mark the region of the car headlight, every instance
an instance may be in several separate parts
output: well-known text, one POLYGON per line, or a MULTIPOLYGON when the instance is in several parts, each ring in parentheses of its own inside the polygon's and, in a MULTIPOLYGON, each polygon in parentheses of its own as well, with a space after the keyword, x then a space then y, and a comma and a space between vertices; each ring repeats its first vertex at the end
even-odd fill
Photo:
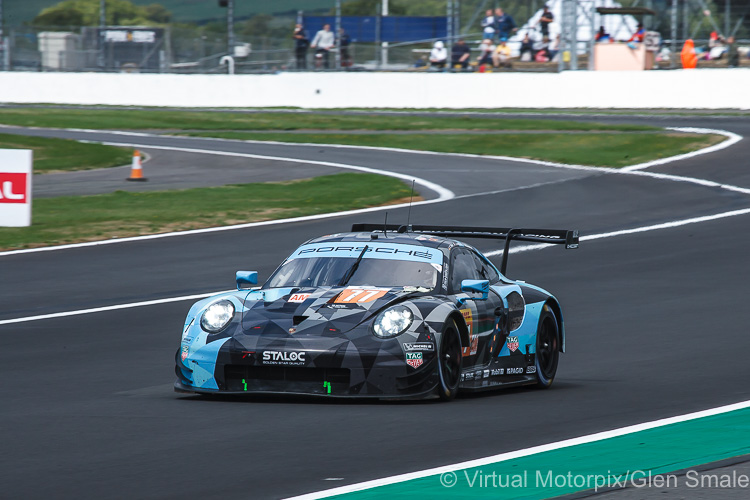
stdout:
POLYGON ((234 305, 228 300, 220 300, 210 305, 204 312, 201 318, 200 323, 201 327, 206 331, 210 333, 217 333, 227 326, 233 317, 235 310, 234 305))
POLYGON ((398 305, 390 308, 378 315, 374 322, 373 327, 375 335, 381 338, 387 338, 396 336, 402 333, 409 328, 413 321, 413 314, 410 309, 402 305, 398 305))

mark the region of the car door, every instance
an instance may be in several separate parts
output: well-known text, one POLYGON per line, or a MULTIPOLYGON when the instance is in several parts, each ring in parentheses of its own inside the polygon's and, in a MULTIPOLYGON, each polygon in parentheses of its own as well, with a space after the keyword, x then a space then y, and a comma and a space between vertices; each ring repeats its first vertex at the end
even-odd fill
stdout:
MULTIPOLYGON (((492 323, 492 335, 487 335, 480 340, 480 347, 477 358, 479 363, 486 364, 490 362, 494 355, 497 356, 499 349, 506 340, 502 333, 497 331, 497 325, 498 317, 495 312, 497 308, 503 308, 503 300, 491 287, 488 300, 483 301, 487 316, 484 321, 492 323)), ((474 260, 477 271, 481 279, 489 281, 491 286, 496 286, 501 284, 501 279, 499 273, 493 265, 483 256, 473 249, 468 249, 474 260)), ((485 328, 489 329, 489 325, 485 328)))
POLYGON ((470 300, 481 296, 477 294, 468 294, 461 291, 461 282, 466 279, 483 280, 488 280, 493 284, 493 279, 498 280, 497 272, 471 249, 462 247, 455 247, 451 255, 451 277, 450 281, 451 293, 462 299, 466 299, 460 309, 469 331, 469 345, 463 347, 464 368, 487 364, 490 360, 493 349, 493 336, 497 341, 495 328, 496 322, 495 309, 502 305, 502 301, 494 292, 490 292, 487 300, 470 300))

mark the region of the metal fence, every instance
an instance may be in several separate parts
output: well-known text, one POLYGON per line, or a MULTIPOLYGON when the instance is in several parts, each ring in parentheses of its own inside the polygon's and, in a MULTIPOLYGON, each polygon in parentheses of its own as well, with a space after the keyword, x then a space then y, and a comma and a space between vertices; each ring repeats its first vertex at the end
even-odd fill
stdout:
MULTIPOLYGON (((109 27, 57 27, 37 28, 2 25, 0 17, 0 69, 8 71, 80 71, 210 73, 256 73, 297 70, 334 70, 337 52, 330 53, 329 69, 325 67, 312 49, 307 53, 305 68, 298 67, 291 35, 296 16, 288 14, 274 18, 275 25, 289 25, 289 36, 256 36, 252 33, 234 33, 232 55, 227 52, 229 42, 226 30, 209 30, 204 27, 178 24, 159 28, 109 27), (226 58, 227 54, 233 56, 229 64, 226 58)), ((663 46, 676 54, 688 38, 694 39, 697 47, 707 46, 713 31, 725 37, 733 36, 739 45, 750 46, 750 0, 619 0, 620 5, 652 8, 656 15, 641 18, 648 29, 660 32, 663 46)), ((351 45, 347 48, 352 64, 341 64, 341 70, 405 70, 421 65, 434 39, 411 39, 406 32, 398 36, 409 41, 389 44, 386 51, 381 43, 359 40, 354 33, 351 45)), ((485 9, 496 6, 496 0, 446 0, 447 37, 442 38, 448 45, 459 36, 465 37, 473 48, 481 37, 480 21, 485 9)), ((546 0, 553 7, 568 6, 568 18, 578 18, 576 22, 598 26, 602 19, 592 13, 597 5, 611 4, 613 0, 546 0)), ((504 0, 502 5, 521 27, 537 18, 545 0, 504 0)), ((572 53, 588 54, 591 48, 590 37, 577 31, 572 53)), ((555 19, 558 33, 565 17, 561 9, 555 19)), ((587 64, 579 64, 574 69, 585 69, 587 64)), ((311 38, 316 30, 309 29, 311 38)), ((571 69, 569 64, 562 69, 571 69)))

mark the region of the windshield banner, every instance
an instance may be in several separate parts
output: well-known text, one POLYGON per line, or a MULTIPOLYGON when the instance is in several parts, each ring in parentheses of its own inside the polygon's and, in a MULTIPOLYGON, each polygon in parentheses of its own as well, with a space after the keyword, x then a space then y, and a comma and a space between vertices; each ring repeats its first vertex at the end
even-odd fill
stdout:
MULTIPOLYGON (((443 257, 442 252, 437 249, 414 245, 367 242, 368 249, 363 258, 368 259, 400 260, 430 263, 442 265, 443 257)), ((364 244, 354 244, 346 242, 340 244, 318 243, 305 245, 297 249, 288 259, 327 257, 336 258, 357 258, 364 248, 364 244)))

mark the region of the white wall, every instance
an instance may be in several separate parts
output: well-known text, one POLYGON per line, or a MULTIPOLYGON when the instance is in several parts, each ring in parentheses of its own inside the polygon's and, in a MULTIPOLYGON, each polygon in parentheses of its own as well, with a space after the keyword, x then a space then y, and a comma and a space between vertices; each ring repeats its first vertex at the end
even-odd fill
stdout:
POLYGON ((256 107, 279 106, 319 108, 355 107, 428 108, 492 108, 511 107, 534 108, 689 108, 712 109, 723 108, 750 109, 750 69, 705 69, 689 70, 626 72, 490 73, 284 73, 272 75, 198 75, 0 72, 0 103, 37 103, 125 105, 187 107, 256 107))

